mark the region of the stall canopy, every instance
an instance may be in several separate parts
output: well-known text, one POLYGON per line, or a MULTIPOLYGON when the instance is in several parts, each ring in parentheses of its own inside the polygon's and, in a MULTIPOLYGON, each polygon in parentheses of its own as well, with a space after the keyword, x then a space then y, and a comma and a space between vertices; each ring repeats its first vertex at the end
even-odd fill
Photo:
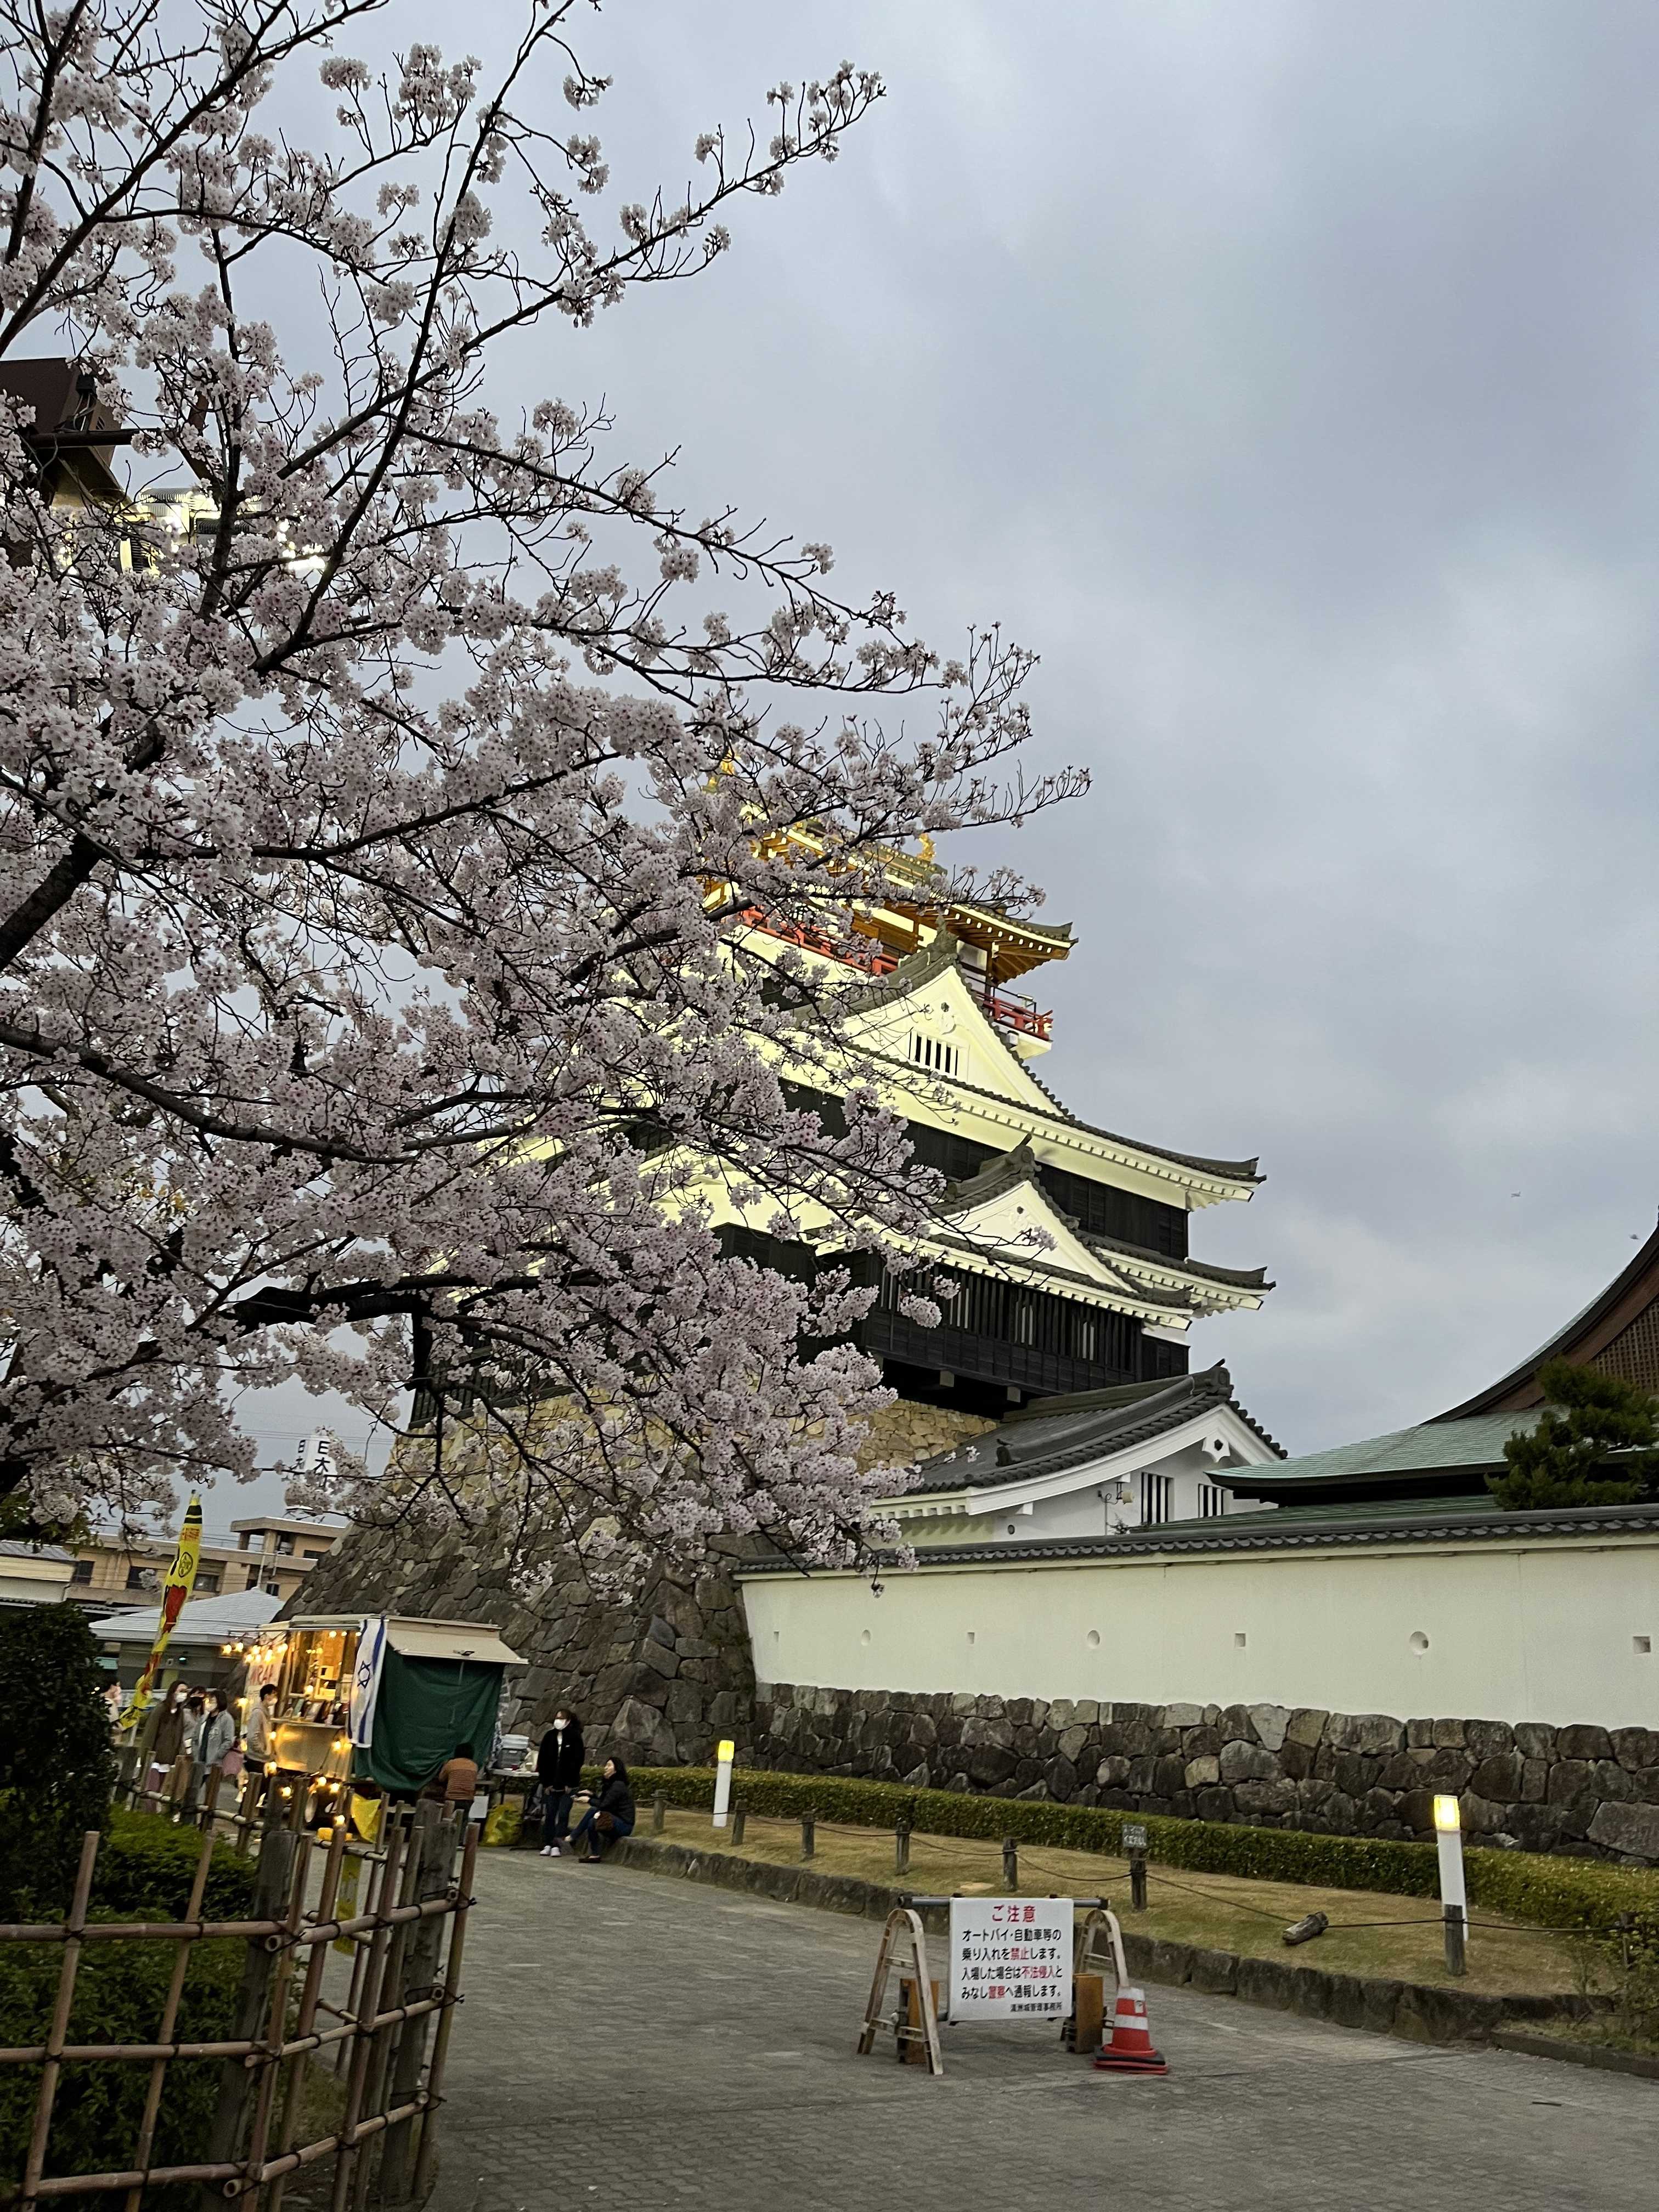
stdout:
POLYGON ((408 1658, 478 1662, 502 1666, 525 1663, 488 1626, 392 1619, 386 1623, 386 1641, 391 1650, 408 1658))

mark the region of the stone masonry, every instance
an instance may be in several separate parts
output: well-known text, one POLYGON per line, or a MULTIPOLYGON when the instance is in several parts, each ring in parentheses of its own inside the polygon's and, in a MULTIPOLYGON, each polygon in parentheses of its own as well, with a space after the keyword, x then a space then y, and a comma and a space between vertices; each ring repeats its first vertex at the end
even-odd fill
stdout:
POLYGON ((1407 1840, 1431 1833, 1433 1795, 1457 1795, 1466 1832, 1484 1843, 1649 1865, 1659 1863, 1659 1732, 1454 1718, 1411 1719, 1271 1705, 1138 1705, 761 1685, 757 1692, 754 1758, 759 1765, 1223 1821, 1407 1840))

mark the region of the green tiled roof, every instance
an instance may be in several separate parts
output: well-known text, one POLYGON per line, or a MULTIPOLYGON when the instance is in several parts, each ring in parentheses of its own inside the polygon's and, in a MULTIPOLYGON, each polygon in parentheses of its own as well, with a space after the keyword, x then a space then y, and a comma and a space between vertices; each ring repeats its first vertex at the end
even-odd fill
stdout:
POLYGON ((1538 1413, 1510 1411, 1432 1422, 1274 1463, 1263 1468, 1221 1470, 1215 1478, 1245 1496, 1254 1495, 1250 1479, 1258 1475, 1270 1480, 1273 1494, 1282 1494, 1304 1483, 1320 1486, 1374 1483, 1379 1479, 1459 1469, 1496 1469, 1504 1464, 1504 1446, 1511 1434, 1534 1426, 1538 1413))

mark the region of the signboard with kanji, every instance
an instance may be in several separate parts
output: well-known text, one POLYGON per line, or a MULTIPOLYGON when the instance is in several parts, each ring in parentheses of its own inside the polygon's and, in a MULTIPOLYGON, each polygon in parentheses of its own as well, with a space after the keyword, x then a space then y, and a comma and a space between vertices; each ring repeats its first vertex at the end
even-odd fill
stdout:
POLYGON ((1065 2017, 1072 2008, 1073 1907, 1071 1899, 999 1899, 977 1897, 951 1899, 950 2017, 954 2021, 971 2016, 1065 2017))

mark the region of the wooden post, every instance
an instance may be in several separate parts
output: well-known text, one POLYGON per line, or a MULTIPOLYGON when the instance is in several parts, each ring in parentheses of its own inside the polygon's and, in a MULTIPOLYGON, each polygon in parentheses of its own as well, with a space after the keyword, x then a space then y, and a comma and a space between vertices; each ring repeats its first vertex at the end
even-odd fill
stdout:
POLYGON ((471 1907, 477 1843, 477 1831, 469 1825, 465 1844, 444 1984, 445 2005, 439 2014, 427 2085, 425 2107, 422 2117, 420 2148, 410 2197, 416 2204, 424 2204, 432 2190, 436 2149, 436 2121, 441 2094, 449 2039, 459 1996, 467 1914, 471 1907))
POLYGON ((293 1853, 293 1868, 283 1922, 284 1940, 275 1959, 265 2027, 264 2055, 257 2061, 257 2082, 245 2166, 249 2188, 256 2192, 276 2109, 276 2098, 283 2071, 281 2054, 286 2032, 289 1993, 297 1963, 296 1937, 301 1925, 309 1869, 310 1846, 302 1840, 293 1853))
POLYGON ((1080 2054, 1091 2057, 1101 2048, 1104 2033, 1104 1976, 1086 1972, 1075 1978, 1074 1987, 1072 2047, 1080 2054))
POLYGON ((740 1848, 744 1843, 746 1826, 746 1808, 740 1803, 732 1810, 731 1831, 732 1842, 734 1848, 740 1848))
POLYGON ((816 1809, 809 1808, 800 1814, 801 1838, 801 1853, 803 1860, 811 1860, 815 1855, 816 1809))
MULTIPOLYGON (((134 2165, 141 2172, 149 2171, 159 2108, 168 2061, 163 2058, 153 2062, 134 2165)), ((190 1942, 178 1942, 173 1967, 155 2040, 166 2045, 173 2039, 185 1978, 194 1949, 190 1942)), ((204 1893, 215 1847, 212 1836, 204 1837, 183 1918, 187 1924, 201 1921, 204 1893)), ((124 2212, 139 2212, 143 2190, 142 2183, 128 2191, 124 2212)))
MULTIPOLYGON (((389 1830, 374 1911, 380 1922, 369 1938, 368 1963, 362 1979, 357 2015, 360 2022, 374 2019, 380 2008, 391 1929, 385 1923, 385 1916, 398 1899, 407 1832, 402 1822, 393 1822, 389 1830)), ((361 2027, 354 2039, 345 2112, 340 2130, 341 2147, 337 2163, 331 2212, 345 2212, 355 2176, 356 2127, 364 2108, 363 2097, 374 2039, 361 2027)))
MULTIPOLYGON (((386 2093, 397 2026, 392 2023, 372 2033, 360 2121, 379 2116, 386 2107, 386 2093)), ((404 1908, 416 1903, 422 1871, 422 1856, 434 1812, 441 1820, 444 1808, 423 1800, 410 1822, 398 1905, 404 1908)), ((375 2011, 389 2011, 399 2005, 408 1954, 417 1923, 403 1923, 392 1930, 388 1945, 375 2011)), ((353 2194, 354 2203, 360 2209, 367 2204, 371 2180, 385 2148, 384 2134, 380 2141, 368 2143, 357 2157, 353 2194)))
POLYGON ((653 1801, 653 1833, 659 1835, 664 1833, 665 1823, 665 1796, 659 1790, 654 1794, 653 1801))
POLYGON ((217 1802, 224 1778, 222 1768, 216 1765, 210 1769, 207 1777, 198 1821, 200 1826, 210 1838, 215 1831, 217 1802))
POLYGON ((42 2177, 52 2118, 62 2064, 62 2054, 67 2038, 94 1870, 100 1840, 99 1830, 85 1832, 66 1927, 67 1936, 52 2017, 48 2032, 41 2078, 19 2202, 25 2211, 35 2203, 42 2177))
POLYGON ((902 1875, 908 1872, 912 1830, 908 1820, 901 1817, 895 1826, 895 1872, 902 1875))
POLYGON ((1005 1888, 1011 1893, 1018 1890, 1019 1882, 1017 1840, 1012 1837, 1004 1838, 1002 1845, 1002 1874, 1005 1888))
POLYGON ((1144 1847, 1131 1848, 1128 1855, 1131 1892, 1131 1909, 1138 1913, 1147 1910, 1147 1887, 1146 1852, 1144 1847))
MULTIPOLYGON (((276 1923, 287 1906, 298 1843, 281 1820, 282 1801, 274 1789, 268 1796, 259 1855, 256 1865, 251 1917, 276 1923)), ((216 2166, 235 2161, 254 2085, 254 2075, 240 2059, 222 2062, 217 2098, 209 2136, 208 2160, 216 2166)), ((235 2040, 257 2040, 266 2020, 276 1957, 261 1942, 247 1942, 233 2032, 235 2040)), ((223 2191, 210 2185, 204 2187, 202 2205, 223 2212, 223 2191)))
MULTIPOLYGON (((313 2032, 321 1984, 327 1960, 327 1945, 317 1942, 311 1945, 295 2025, 295 2039, 303 2039, 313 2032)), ((291 2147, 310 2055, 302 2052, 289 2063, 275 2142, 276 2154, 280 2156, 291 2147)), ((335 1825, 326 1858, 315 1915, 318 1924, 326 1923, 334 1917, 347 1837, 343 1821, 335 1825)), ((273 2181, 264 2212, 278 2212, 287 2175, 278 2175, 273 2181)))
MULTIPOLYGON (((420 1862, 416 1898, 423 1901, 443 1894, 449 1887, 459 1838, 456 1827, 436 1803, 427 1803, 417 1810, 420 1862)), ((403 1972, 392 1996, 394 2004, 406 2004, 428 1996, 437 1981, 443 1931, 441 1919, 435 1916, 416 1923, 408 1944, 403 1972)), ((413 2102, 418 2091, 428 2027, 428 2015, 404 2021, 398 2029, 387 2105, 396 2111, 413 2102)), ((400 2206, 410 2199, 413 2168, 414 2130, 407 2120, 389 2131, 381 2156, 379 2203, 384 2206, 400 2206)))
POLYGON ((1464 1909, 1461 1905, 1448 1903, 1443 1908, 1445 1960, 1448 1972, 1455 1977, 1462 1977, 1466 1972, 1466 1955, 1465 1952, 1466 1923, 1464 1909))

